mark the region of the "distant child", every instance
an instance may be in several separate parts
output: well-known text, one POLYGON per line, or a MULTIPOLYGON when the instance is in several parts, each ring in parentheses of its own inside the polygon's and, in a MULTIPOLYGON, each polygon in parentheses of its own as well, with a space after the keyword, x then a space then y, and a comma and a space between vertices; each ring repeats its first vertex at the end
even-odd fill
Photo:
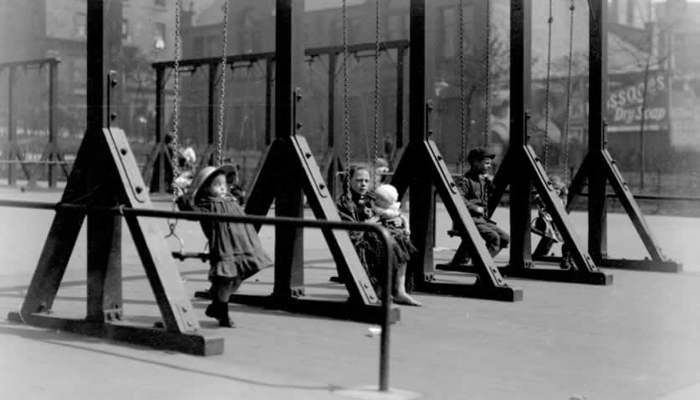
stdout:
MULTIPOLYGON (((201 220, 200 225, 209 242, 210 259, 209 279, 212 285, 210 291, 213 301, 206 309, 205 314, 218 320, 220 327, 234 327, 228 313, 228 302, 230 295, 238 289, 242 281, 264 268, 272 266, 273 262, 263 249, 255 228, 249 224, 201 220)), ((210 166, 203 168, 196 176, 191 187, 190 197, 193 209, 197 211, 229 215, 245 215, 237 199, 231 195, 227 177, 236 175, 236 168, 230 165, 225 165, 217 168, 210 166)))
MULTIPOLYGON (((547 256, 553 245, 559 242, 563 242, 563 238, 554 225, 551 215, 547 212, 545 203, 540 196, 535 196, 535 203, 538 209, 538 215, 531 225, 531 231, 543 237, 532 254, 535 256, 547 256)), ((566 207, 568 195, 568 189, 564 180, 559 175, 550 175, 551 185, 562 204, 566 207)), ((563 243, 562 248, 562 257, 560 265, 563 268, 568 268, 570 264, 571 255, 567 245, 563 243)))
POLYGON ((388 182, 389 178, 389 174, 390 170, 388 161, 383 158, 376 158, 374 165, 375 170, 374 181, 374 186, 375 188, 384 183, 388 182))
POLYGON ((393 297, 395 303, 416 306, 421 306, 422 304, 410 296, 406 290, 406 273, 407 263, 412 255, 416 253, 417 249, 413 245, 410 240, 410 232, 407 218, 402 213, 400 209, 401 204, 398 200, 398 192, 394 186, 387 184, 381 184, 374 191, 374 198, 373 209, 375 216, 367 222, 378 222, 387 229, 392 236, 395 242, 393 249, 394 260, 396 264, 393 297))

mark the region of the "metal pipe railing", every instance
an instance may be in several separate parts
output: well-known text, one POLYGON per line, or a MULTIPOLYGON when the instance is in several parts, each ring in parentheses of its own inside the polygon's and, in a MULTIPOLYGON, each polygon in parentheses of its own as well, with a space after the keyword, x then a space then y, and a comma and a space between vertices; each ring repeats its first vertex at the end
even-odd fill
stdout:
POLYGON ((393 240, 388 231, 379 224, 341 221, 313 220, 288 217, 274 217, 226 215, 192 211, 172 211, 149 209, 138 209, 120 206, 116 207, 96 207, 79 204, 66 203, 34 202, 29 201, 0 199, 0 207, 8 207, 51 210, 59 211, 64 210, 72 210, 83 211, 87 214, 96 213, 108 213, 125 216, 176 219, 182 219, 194 221, 211 220, 240 223, 293 227, 303 227, 325 229, 335 229, 349 231, 357 231, 374 232, 380 236, 387 250, 385 256, 386 267, 384 285, 381 298, 382 308, 379 378, 379 391, 389 391, 390 327, 393 253, 391 247, 393 240))

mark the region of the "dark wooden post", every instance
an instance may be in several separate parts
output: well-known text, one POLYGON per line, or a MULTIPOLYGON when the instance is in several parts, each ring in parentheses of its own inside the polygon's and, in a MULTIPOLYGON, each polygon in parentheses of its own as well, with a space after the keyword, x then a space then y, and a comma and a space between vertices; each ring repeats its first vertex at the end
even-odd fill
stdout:
POLYGON ((272 141, 272 93, 274 65, 274 61, 272 57, 266 57, 265 94, 265 146, 269 146, 272 141))
MULTIPOLYGON (((121 316, 122 304, 121 267, 121 229, 122 221, 120 216, 89 214, 87 224, 87 237, 88 241, 87 268, 88 291, 87 296, 87 320, 104 321, 106 316, 115 317, 121 316)), ((106 108, 105 85, 109 66, 105 65, 104 26, 105 0, 92 0, 87 3, 87 125, 85 141, 90 139, 90 143, 98 143, 103 128, 107 126, 105 112, 106 108)), ((88 188, 105 184, 99 180, 103 176, 101 171, 86 171, 88 188)), ((100 161, 97 156, 91 165, 100 165, 100 161)), ((96 199, 97 202, 109 202, 113 199, 96 199)))
MULTIPOLYGON (((208 98, 207 121, 207 145, 208 147, 213 145, 215 140, 214 137, 214 123, 215 95, 216 89, 216 76, 218 68, 218 64, 214 63, 210 63, 208 66, 208 90, 207 94, 208 98)), ((227 69, 227 66, 223 67, 227 69)))
MULTIPOLYGON (((49 86, 48 105, 48 139, 49 143, 48 147, 49 151, 47 159, 49 162, 53 161, 53 153, 57 152, 55 115, 56 99, 57 71, 57 60, 53 60, 49 62, 49 71, 48 82, 49 86)), ((48 168, 48 182, 50 189, 56 186, 55 164, 49 163, 48 168)))
POLYGON ((155 130, 155 147, 153 172, 152 177, 156 180, 155 184, 151 183, 151 191, 157 192, 162 190, 167 187, 165 180, 165 170, 167 161, 164 153, 160 151, 163 145, 163 127, 165 108, 163 100, 165 87, 164 76, 165 68, 160 66, 156 68, 156 80, 155 107, 156 111, 155 130))
MULTIPOLYGON (((529 117, 529 112, 531 64, 530 50, 531 42, 531 0, 511 0, 511 31, 510 44, 511 48, 510 67, 510 100, 511 104, 510 119, 509 152, 515 156, 515 165, 527 165, 521 154, 528 141, 528 130, 527 121, 529 117)), ((516 168, 511 171, 515 176, 510 176, 510 228, 511 232, 510 259, 510 266, 515 269, 527 267, 531 262, 531 254, 530 215, 531 211, 530 194, 532 187, 530 171, 525 168, 516 168)))
MULTIPOLYGON (((599 155, 605 148, 605 124, 604 117, 606 101, 607 67, 607 38, 606 33, 607 25, 607 2, 603 0, 594 0, 590 1, 589 58, 590 71, 589 76, 589 117, 588 148, 589 154, 599 155)), ((588 187, 589 194, 588 205, 588 247, 590 255, 596 263, 601 263, 607 254, 607 218, 606 183, 607 172, 602 162, 589 162, 588 187)))
MULTIPOLYGON (((277 0, 276 4, 275 103, 276 139, 291 142, 291 137, 295 135, 295 105, 296 99, 294 84, 300 80, 300 63, 304 56, 300 33, 301 23, 300 18, 303 7, 303 0, 277 0)), ((275 258, 276 262, 274 296, 282 299, 295 295, 302 294, 301 289, 303 282, 303 229, 299 228, 277 227, 275 237, 275 258), (293 293, 292 286, 299 287, 293 293)), ((293 179, 286 179, 279 183, 278 194, 276 199, 275 216, 303 217, 303 197, 301 180, 293 179)), ((290 158, 285 164, 293 165, 294 160, 290 158)))
POLYGON ((403 100, 404 96, 404 59, 405 51, 404 47, 399 47, 397 50, 397 57, 396 72, 397 76, 396 109, 396 138, 395 149, 403 148, 403 130, 404 108, 404 104, 403 100))
MULTIPOLYGON (((431 171, 415 169, 414 176, 410 178, 409 193, 411 205, 410 210, 411 239, 418 249, 418 253, 409 261, 409 267, 414 277, 418 277, 418 282, 422 282, 422 276, 433 273, 433 264, 435 191, 432 180, 431 171)), ((410 39, 411 47, 409 57, 409 139, 418 149, 427 138, 426 125, 426 96, 425 86, 426 72, 425 63, 426 59, 425 36, 426 4, 425 0, 410 0, 410 39)))
MULTIPOLYGON (((335 91, 336 87, 335 82, 335 78, 337 59, 337 55, 335 52, 331 52, 327 55, 329 56, 328 73, 328 95, 327 99, 328 105, 327 127, 328 131, 327 134, 327 149, 334 149, 335 143, 335 91)), ((334 155, 332 153, 330 162, 333 163, 336 155, 334 150, 334 155)), ((333 182, 328 182, 331 187, 334 187, 333 182)))

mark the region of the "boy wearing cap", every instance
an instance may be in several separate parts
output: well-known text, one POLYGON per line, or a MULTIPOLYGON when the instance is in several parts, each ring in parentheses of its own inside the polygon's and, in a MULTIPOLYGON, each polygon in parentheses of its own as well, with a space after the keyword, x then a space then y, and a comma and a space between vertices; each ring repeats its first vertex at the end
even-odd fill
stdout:
POLYGON ((509 235, 497 226, 495 222, 488 218, 487 214, 488 204, 493 188, 492 179, 488 174, 492 166, 492 161, 496 156, 488 150, 480 147, 471 150, 468 154, 467 159, 470 165, 470 169, 464 174, 458 185, 463 196, 467 207, 480 234, 485 241, 490 254, 493 257, 509 245, 509 235))

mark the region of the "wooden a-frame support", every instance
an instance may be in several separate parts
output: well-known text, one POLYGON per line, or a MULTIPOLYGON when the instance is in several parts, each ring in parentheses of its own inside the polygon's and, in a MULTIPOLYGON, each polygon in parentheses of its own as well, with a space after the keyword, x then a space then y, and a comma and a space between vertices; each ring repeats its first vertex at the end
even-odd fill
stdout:
POLYGON ((507 186, 510 186, 510 217, 511 241, 509 265, 502 269, 507 276, 515 276, 543 280, 605 285, 612 283, 612 276, 600 272, 589 254, 582 247, 574 232, 566 210, 554 191, 551 182, 533 149, 527 144, 528 136, 528 113, 530 89, 530 50, 531 0, 511 0, 511 50, 510 79, 511 117, 509 149, 494 179, 494 192, 489 202, 489 216, 493 213, 507 186), (549 269, 535 268, 532 262, 530 222, 531 218, 531 191, 533 182, 535 188, 553 219, 553 224, 561 234, 571 254, 571 262, 567 269, 549 269))
MULTIPOLYGON (((304 195, 316 219, 334 221, 340 220, 336 206, 305 138, 297 133, 302 128, 296 119, 296 104, 301 98, 298 89, 293 90, 293 82, 298 79, 299 65, 303 58, 298 22, 304 5, 300 0, 278 0, 276 11, 276 46, 275 59, 276 77, 275 114, 276 138, 269 146, 253 184, 245 209, 246 213, 254 215, 266 215, 274 202, 276 216, 303 218, 304 195)), ((372 322, 378 321, 381 314, 380 301, 370 281, 347 232, 321 229, 335 262, 340 276, 346 276, 345 284, 349 293, 349 302, 326 301, 303 298, 303 228, 276 227, 275 232, 275 255, 274 288, 271 296, 232 295, 231 301, 242 303, 263 305, 295 312, 372 322)), ((399 309, 393 309, 392 320, 396 321, 399 317, 399 309)), ((207 296, 205 292, 198 292, 197 296, 207 296)))
POLYGON ((411 0, 410 7, 409 97, 409 142, 400 158, 391 181, 401 196, 410 189, 410 221, 412 241, 419 251, 409 262, 408 279, 413 290, 434 293, 508 301, 522 300, 522 290, 511 287, 505 282, 483 242, 445 163, 435 143, 430 139, 427 124, 428 108, 425 104, 425 0, 411 0), (435 192, 441 196, 455 227, 462 235, 463 245, 467 247, 474 261, 474 272, 478 278, 474 284, 439 283, 434 280, 434 261, 433 257, 435 214, 435 192))
MULTIPOLYGON (((149 346, 201 355, 219 354, 223 352, 223 339, 203 336, 178 271, 165 243, 163 225, 156 221, 129 216, 124 216, 163 319, 161 329, 132 325, 123 320, 121 247, 122 217, 108 213, 58 207, 31 282, 19 313, 10 313, 9 319, 32 325, 149 346), (87 221, 87 312, 85 318, 76 318, 74 312, 63 317, 51 309, 84 221, 87 221)), ((104 40, 105 0, 92 0, 87 3, 87 128, 60 202, 81 205, 87 207, 123 207, 139 209, 153 208, 149 195, 124 132, 117 128, 105 128, 105 121, 109 111, 109 91, 105 97, 105 79, 108 69, 104 58, 105 43, 115 43, 104 40)))
MULTIPOLYGON (((489 200, 488 215, 492 215, 507 187, 511 187, 509 202, 511 240, 509 265, 499 269, 507 276, 519 277, 543 280, 605 285, 612 283, 612 276, 600 272, 590 256, 579 243, 563 204, 559 200, 543 167, 534 151, 527 143, 528 138, 527 125, 530 88, 530 24, 531 0, 512 0, 511 5, 511 92, 511 118, 509 147, 501 166, 498 170, 494 180, 494 192, 489 200), (567 269, 536 268, 532 262, 530 222, 531 218, 531 192, 533 184, 536 191, 542 199, 547 210, 553 218, 553 224, 561 234, 567 247, 571 253, 571 262, 567 269)), ((456 253, 455 258, 462 254, 473 254, 462 242, 456 253)), ((471 267, 460 268, 469 271, 471 267)))
MULTIPOLYGON (((88 236, 95 235, 100 237, 88 245, 88 295, 87 316, 83 319, 62 317, 52 311, 52 306, 83 223, 89 217, 112 219, 112 223, 121 224, 121 218, 107 215, 87 215, 82 211, 69 210, 58 208, 20 312, 10 314, 9 319, 47 328, 65 330, 71 332, 199 355, 219 354, 223 352, 223 339, 203 336, 178 271, 163 238, 165 233, 157 221, 125 216, 126 221, 162 316, 164 329, 139 327, 123 321, 121 286, 120 243, 120 234, 114 235, 112 230, 88 227, 88 236)), ((60 203, 108 207, 121 206, 139 209, 150 209, 152 205, 124 132, 117 128, 105 128, 96 132, 87 132, 79 150, 60 203)))
MULTIPOLYGON (((592 0, 589 18, 590 23, 589 56, 590 71, 589 78, 589 127, 588 152, 573 179, 570 187, 567 207, 570 208, 574 200, 580 193, 587 180, 589 189, 588 208, 589 224, 588 249, 594 261, 603 267, 666 272, 681 272, 682 265, 666 258, 657 245, 638 205, 606 147, 604 117, 606 104, 607 74, 606 70, 607 62, 607 8, 603 0, 592 0), (606 186, 607 182, 611 185, 618 199, 622 204, 651 258, 643 260, 607 259, 607 226, 606 215, 607 201, 606 186)), ((551 257, 539 257, 548 260, 557 260, 551 257)))
POLYGON ((522 290, 510 287, 502 277, 479 234, 456 185, 434 142, 430 139, 420 143, 409 142, 401 157, 391 182, 402 196, 410 186, 411 235, 414 243, 429 243, 424 247, 418 246, 419 254, 409 262, 411 284, 414 291, 507 301, 522 301, 522 290), (477 281, 473 284, 440 283, 435 281, 432 255, 435 206, 435 192, 441 197, 456 230, 462 233, 462 243, 472 258, 474 267, 471 271, 477 275, 477 281))

